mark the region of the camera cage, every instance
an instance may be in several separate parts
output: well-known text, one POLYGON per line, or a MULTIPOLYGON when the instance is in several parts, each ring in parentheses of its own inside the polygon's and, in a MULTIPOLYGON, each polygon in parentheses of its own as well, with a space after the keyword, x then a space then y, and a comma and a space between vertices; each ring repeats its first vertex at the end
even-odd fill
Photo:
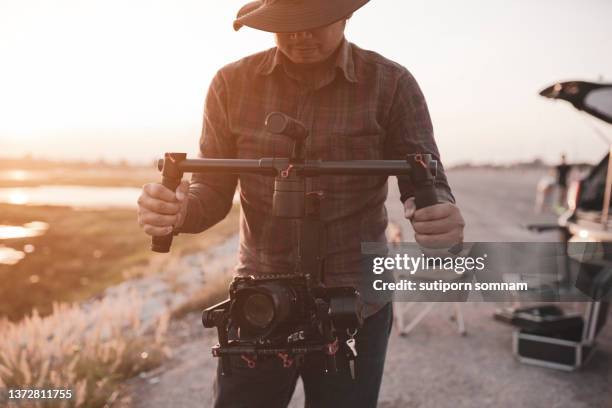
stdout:
POLYGON ((314 285, 310 274, 278 274, 271 275, 236 277, 230 285, 229 299, 207 309, 202 313, 202 321, 205 328, 217 327, 219 342, 212 350, 213 357, 221 357, 223 373, 230 373, 230 368, 227 356, 238 355, 253 366, 260 356, 279 356, 285 365, 287 361, 293 361, 296 357, 311 353, 323 353, 326 357, 327 370, 335 370, 335 354, 338 349, 338 334, 345 330, 353 330, 362 325, 361 308, 358 291, 351 287, 326 287, 322 285, 314 285), (291 308, 286 308, 288 318, 270 326, 258 333, 244 335, 235 331, 245 329, 240 317, 246 296, 240 297, 242 291, 259 290, 268 284, 283 286, 293 292, 291 308), (230 333, 239 334, 239 339, 230 339, 230 333))
MULTIPOLYGON (((306 160, 304 145, 309 133, 302 123, 280 112, 273 112, 266 117, 265 126, 269 132, 290 138, 294 142, 290 158, 234 159, 187 159, 186 153, 166 153, 158 164, 164 186, 175 192, 185 173, 257 174, 275 177, 272 214, 277 217, 301 220, 295 273, 246 276, 235 277, 230 286, 228 299, 203 311, 202 322, 205 328, 217 328, 219 343, 211 349, 213 356, 220 357, 222 374, 230 374, 229 355, 239 355, 251 367, 255 367, 258 356, 278 356, 286 367, 292 366, 294 360, 300 361, 307 353, 323 353, 326 358, 326 371, 336 372, 335 355, 339 348, 339 336, 343 331, 354 332, 362 323, 359 293, 354 287, 328 287, 324 285, 322 248, 325 244, 324 226, 320 216, 320 203, 324 192, 305 192, 305 178, 323 175, 408 176, 412 182, 417 209, 436 204, 435 177, 438 163, 428 154, 416 153, 407 155, 405 160, 366 160, 334 161, 306 160), (263 310, 264 316, 255 316, 255 324, 239 312, 246 301, 242 293, 258 293, 258 299, 253 308, 263 310), (238 339, 230 339, 231 330, 242 330, 238 339), (270 306, 284 308, 279 313, 275 308, 271 314, 264 309, 270 306), (256 327, 264 323, 270 324, 263 327, 256 327)), ((151 250, 164 253, 169 251, 174 233, 152 239, 151 250)))

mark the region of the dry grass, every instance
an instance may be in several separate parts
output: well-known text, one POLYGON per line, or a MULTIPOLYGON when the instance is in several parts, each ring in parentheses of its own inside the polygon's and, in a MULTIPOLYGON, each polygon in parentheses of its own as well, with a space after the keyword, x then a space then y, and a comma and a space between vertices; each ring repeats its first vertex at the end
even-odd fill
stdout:
POLYGON ((117 386, 119 382, 140 372, 149 370, 159 365, 171 352, 165 344, 170 313, 163 312, 151 327, 145 327, 141 324, 142 298, 135 292, 125 292, 115 299, 106 299, 81 306, 54 303, 51 315, 41 318, 36 311, 16 324, 5 319, 0 321, 0 388, 34 388, 73 389, 74 399, 60 403, 56 400, 31 402, 32 407, 97 407, 110 406, 117 397, 117 386))
POLYGON ((195 293, 186 301, 171 311, 171 319, 180 319, 193 312, 201 312, 206 308, 227 299, 228 295, 228 289, 232 278, 231 274, 227 273, 225 274, 221 274, 217 277, 203 285, 201 289, 195 293))
MULTIPOLYGON (((118 209, 77 211, 64 207, 38 206, 21 206, 0 204, 0 224, 17 225, 32 221, 45 221, 51 226, 45 235, 35 238, 4 240, 4 245, 20 250, 27 244, 36 249, 15 266, 0 265, 0 403, 3 408, 2 388, 31 388, 72 389, 75 396, 71 401, 38 401, 28 404, 20 402, 19 407, 108 407, 120 405, 118 388, 123 380, 158 366, 170 353, 166 336, 170 312, 162 312, 152 326, 144 327, 141 322, 143 298, 135 292, 126 292, 117 298, 92 301, 80 306, 73 304, 100 294, 106 288, 127 279, 167 270, 172 260, 187 254, 207 249, 222 242, 237 232, 239 209, 236 205, 225 220, 202 235, 181 235, 175 239, 171 256, 152 254, 148 248, 150 240, 137 226, 135 211, 118 209)), ((53 172, 53 177, 37 177, 23 181, 0 180, 1 186, 64 184, 115 186, 139 186, 148 181, 158 179, 159 175, 147 167, 127 172, 121 166, 101 171, 98 167, 53 172)), ((229 280, 211 283, 173 315, 200 309, 226 297, 229 280)), ((22 166, 10 166, 4 161, 4 168, 26 168, 22 166)), ((48 167, 40 167, 40 171, 47 172, 48 167)))

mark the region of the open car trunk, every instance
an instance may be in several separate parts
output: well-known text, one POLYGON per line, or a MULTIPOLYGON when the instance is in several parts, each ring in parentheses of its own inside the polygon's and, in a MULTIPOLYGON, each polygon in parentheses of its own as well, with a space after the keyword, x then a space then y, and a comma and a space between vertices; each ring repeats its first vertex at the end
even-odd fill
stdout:
MULTIPOLYGON (((575 234, 585 229, 583 234, 588 234, 588 230, 593 230, 597 238, 607 241, 612 240, 612 225, 610 225, 610 198, 612 194, 612 173, 608 171, 608 164, 612 149, 609 149, 599 164, 592 169, 588 176, 581 180, 578 194, 576 198, 576 207, 572 215, 566 219, 567 223, 560 222, 570 228, 570 233, 575 234), (578 229, 576 224, 581 224, 578 229)), ((612 125, 612 84, 593 83, 582 81, 569 81, 554 84, 541 91, 540 95, 548 98, 564 100, 572 104, 577 110, 582 111, 612 125)), ((612 148, 612 141, 609 142, 612 148)))
POLYGON ((590 173, 581 181, 580 191, 576 205, 576 210, 583 212, 601 212, 603 208, 605 188, 609 158, 607 154, 600 163, 592 169, 590 173))

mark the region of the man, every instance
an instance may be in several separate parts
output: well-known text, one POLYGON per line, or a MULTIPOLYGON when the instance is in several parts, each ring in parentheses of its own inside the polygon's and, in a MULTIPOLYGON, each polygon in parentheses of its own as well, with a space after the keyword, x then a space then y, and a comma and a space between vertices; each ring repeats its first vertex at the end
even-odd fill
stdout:
POLYGON ((561 212, 567 205, 567 183, 568 175, 571 170, 571 165, 567 164, 566 155, 562 153, 560 164, 556 166, 557 177, 558 195, 558 201, 557 205, 561 212))
MULTIPOLYGON (((372 52, 363 50, 345 40, 344 33, 347 19, 369 0, 267 0, 250 3, 242 8, 234 25, 236 31, 244 25, 274 33, 276 47, 244 58, 221 69, 211 83, 206 102, 200 150, 204 158, 226 158, 289 157, 291 143, 284 137, 267 133, 262 123, 269 112, 280 111, 305 123, 310 132, 306 147, 307 158, 324 160, 403 159, 407 153, 420 152, 439 157, 425 100, 415 80, 405 68, 372 52)), ((303 378, 307 407, 376 407, 392 316, 391 304, 367 306, 364 325, 357 334, 356 379, 352 380, 344 353, 338 353, 339 374, 325 375, 321 358, 308 355, 301 367, 283 368, 277 358, 259 362, 256 368, 250 370, 240 358, 232 359, 232 377, 218 376, 215 385, 215 407, 283 407, 290 401, 298 376, 303 378)), ((327 227, 324 281, 329 286, 359 286, 360 242, 385 242, 387 177, 326 176, 308 180, 307 191, 323 191, 321 214, 327 227)), ((149 235, 165 235, 177 227, 181 232, 196 233, 209 228, 225 217, 230 210, 238 178, 233 175, 209 175, 195 174, 189 185, 183 182, 175 194, 156 183, 145 185, 139 201, 139 223, 149 235)), ((237 274, 291 273, 296 254, 296 221, 271 217, 273 178, 256 175, 240 175, 241 209, 239 262, 236 268, 237 274)), ((398 179, 407 218, 411 220, 417 241, 423 246, 448 248, 462 241, 464 223, 440 165, 436 183, 440 204, 415 211, 412 185, 404 177, 398 179)))

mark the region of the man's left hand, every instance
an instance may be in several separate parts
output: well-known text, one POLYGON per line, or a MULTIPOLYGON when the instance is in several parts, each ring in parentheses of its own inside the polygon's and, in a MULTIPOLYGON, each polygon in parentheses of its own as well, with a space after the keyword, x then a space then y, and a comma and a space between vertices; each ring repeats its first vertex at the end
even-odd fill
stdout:
POLYGON ((450 248, 458 244, 463 243, 463 233, 465 222, 458 207, 451 203, 446 202, 423 208, 417 210, 415 203, 414 198, 410 198, 404 203, 405 217, 411 221, 415 234, 415 239, 420 246, 427 248, 450 248))

